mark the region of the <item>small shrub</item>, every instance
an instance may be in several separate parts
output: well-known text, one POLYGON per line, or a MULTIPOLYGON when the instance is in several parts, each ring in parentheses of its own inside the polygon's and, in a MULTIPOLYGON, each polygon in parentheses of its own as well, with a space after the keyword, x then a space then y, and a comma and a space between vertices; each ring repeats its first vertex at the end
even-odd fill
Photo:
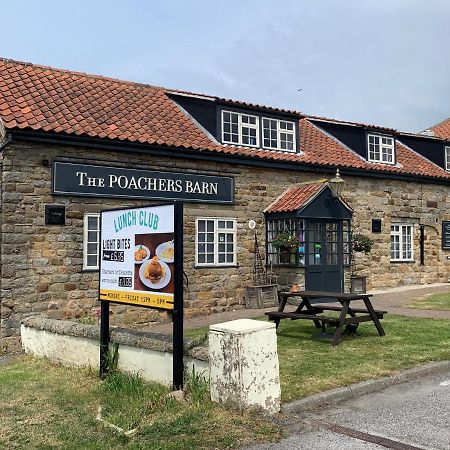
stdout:
POLYGON ((94 317, 87 315, 86 316, 82 316, 77 319, 79 323, 86 325, 97 325, 97 319, 94 317))

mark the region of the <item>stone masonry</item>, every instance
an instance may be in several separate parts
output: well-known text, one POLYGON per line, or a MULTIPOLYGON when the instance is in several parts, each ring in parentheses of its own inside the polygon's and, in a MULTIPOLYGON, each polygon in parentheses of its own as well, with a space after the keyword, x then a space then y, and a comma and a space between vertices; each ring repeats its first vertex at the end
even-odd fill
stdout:
MULTIPOLYGON (((146 201, 58 196, 51 195, 51 168, 43 165, 42 161, 57 158, 83 158, 83 162, 99 162, 133 165, 137 168, 180 170, 187 169, 233 175, 236 183, 235 205, 186 204, 184 222, 185 269, 189 282, 185 287, 186 315, 197 315, 244 307, 244 289, 252 284, 254 234, 256 230, 264 254, 265 228, 263 210, 288 187, 296 183, 323 179, 326 174, 283 170, 201 161, 193 161, 156 156, 118 153, 15 142, 3 150, 0 182, 1 186, 0 220, 2 233, 1 250, 1 320, 2 336, 18 333, 20 319, 43 312, 51 318, 94 317, 98 308, 98 273, 83 271, 83 218, 85 213, 98 212, 103 209, 150 204, 146 201), (228 217, 237 219, 237 253, 238 267, 224 268, 194 268, 195 218, 202 217, 228 217), (45 226, 44 211, 46 204, 64 204, 66 208, 66 226, 45 226), (255 231, 248 229, 249 218, 257 222, 255 231)), ((345 185, 343 196, 354 211, 352 230, 369 235, 376 242, 370 255, 356 255, 354 272, 368 276, 368 289, 420 283, 448 282, 449 252, 441 250, 441 222, 449 219, 448 187, 437 184, 399 181, 379 178, 349 177, 344 175, 345 185), (415 261, 410 263, 390 263, 390 224, 395 221, 414 223, 414 247, 415 261), (419 224, 425 224, 425 265, 419 265, 419 224), (371 218, 382 218, 382 233, 371 234, 371 218)), ((123 305, 112 305, 112 325, 143 326, 156 321, 169 320, 166 313, 123 305)), ((303 269, 291 270, 273 268, 281 286, 304 285, 303 269)), ((347 286, 350 271, 346 269, 347 286)))

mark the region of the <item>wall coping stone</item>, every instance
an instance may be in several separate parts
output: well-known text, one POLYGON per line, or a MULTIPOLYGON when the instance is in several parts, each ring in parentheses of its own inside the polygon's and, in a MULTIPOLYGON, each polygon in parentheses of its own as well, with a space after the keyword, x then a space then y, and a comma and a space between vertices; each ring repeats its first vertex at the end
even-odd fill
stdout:
MULTIPOLYGON (((114 327, 110 327, 110 342, 138 348, 143 348, 161 352, 166 352, 173 353, 172 336, 153 332, 144 331, 114 327)), ((68 320, 50 319, 43 315, 36 315, 22 319, 21 324, 27 327, 59 334, 90 339, 99 341, 100 337, 100 327, 97 325, 88 325, 68 320)), ((184 339, 184 350, 185 356, 208 362, 208 349, 204 344, 204 339, 184 339)))

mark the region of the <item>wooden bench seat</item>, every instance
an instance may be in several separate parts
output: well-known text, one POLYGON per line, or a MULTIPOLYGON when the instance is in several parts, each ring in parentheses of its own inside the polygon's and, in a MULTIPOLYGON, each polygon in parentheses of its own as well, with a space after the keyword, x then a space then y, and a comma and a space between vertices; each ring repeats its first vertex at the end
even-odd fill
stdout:
POLYGON ((276 312, 267 312, 264 314, 268 315, 270 320, 273 318, 277 318, 281 319, 285 318, 289 318, 292 320, 304 319, 308 319, 316 321, 316 320, 325 323, 336 325, 339 323, 339 318, 335 317, 331 317, 321 316, 310 314, 305 314, 301 312, 280 312, 274 311, 276 312))
MULTIPOLYGON (((313 304, 312 308, 323 310, 337 311, 341 311, 342 307, 343 306, 333 306, 317 305, 313 304)), ((367 309, 360 308, 356 308, 350 307, 351 311, 357 313, 366 313, 367 315, 367 309)), ((374 310, 378 317, 379 318, 383 318, 383 315, 388 313, 386 312, 388 311, 380 310, 374 310)))

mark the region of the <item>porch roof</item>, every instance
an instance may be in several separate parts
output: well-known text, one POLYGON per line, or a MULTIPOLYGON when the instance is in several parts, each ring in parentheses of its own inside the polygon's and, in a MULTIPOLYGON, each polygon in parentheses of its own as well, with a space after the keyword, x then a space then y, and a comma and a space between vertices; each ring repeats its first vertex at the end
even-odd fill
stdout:
POLYGON ((311 201, 324 189, 329 185, 325 182, 315 182, 313 183, 309 183, 293 186, 289 188, 284 192, 271 204, 264 210, 264 213, 270 213, 291 212, 296 211, 305 206, 311 201))

